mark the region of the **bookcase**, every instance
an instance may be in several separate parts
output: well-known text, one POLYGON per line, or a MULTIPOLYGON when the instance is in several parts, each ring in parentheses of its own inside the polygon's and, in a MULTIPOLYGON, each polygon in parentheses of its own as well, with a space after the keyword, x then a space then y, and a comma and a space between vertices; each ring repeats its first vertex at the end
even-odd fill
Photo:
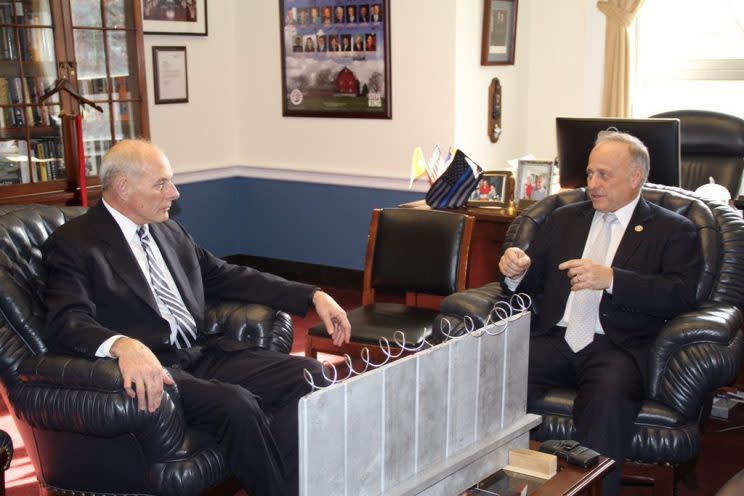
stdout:
POLYGON ((129 137, 149 137, 140 0, 0 0, 0 204, 21 203, 80 204, 80 185, 85 184, 90 196, 100 196, 100 182, 97 176, 102 156, 113 143, 129 137), (101 113, 88 106, 81 107, 68 93, 61 91, 44 100, 39 100, 61 79, 67 79, 78 93, 103 109, 101 113), (81 180, 78 136, 75 119, 78 114, 82 115, 83 150, 85 157, 85 181, 81 180))

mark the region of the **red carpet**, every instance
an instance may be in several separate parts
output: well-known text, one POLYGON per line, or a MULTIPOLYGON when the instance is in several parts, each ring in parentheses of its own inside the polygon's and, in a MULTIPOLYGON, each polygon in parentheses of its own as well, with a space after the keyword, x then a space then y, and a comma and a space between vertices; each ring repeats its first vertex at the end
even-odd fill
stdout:
MULTIPOLYGON (((678 496, 713 496, 722 485, 735 474, 744 468, 744 406, 740 405, 729 420, 708 419, 705 426, 706 432, 703 438, 701 456, 696 472, 698 488, 687 488, 683 482, 678 485, 678 496)), ((11 418, 4 405, 0 403, 0 427, 12 436, 15 451, 11 466, 6 473, 6 496, 38 496, 39 490, 33 467, 11 418)), ((313 310, 304 318, 294 317, 295 335, 292 354, 304 354, 304 346, 307 329, 320 321, 317 314, 313 310)), ((361 305, 361 296, 359 291, 347 290, 329 290, 330 294, 346 309, 361 305)), ((626 487, 621 490, 621 496, 651 496, 651 489, 646 487, 626 487)), ((327 359, 335 363, 342 363, 342 358, 328 355, 320 355, 319 360, 327 359)), ((242 491, 234 496, 246 496, 242 491)))

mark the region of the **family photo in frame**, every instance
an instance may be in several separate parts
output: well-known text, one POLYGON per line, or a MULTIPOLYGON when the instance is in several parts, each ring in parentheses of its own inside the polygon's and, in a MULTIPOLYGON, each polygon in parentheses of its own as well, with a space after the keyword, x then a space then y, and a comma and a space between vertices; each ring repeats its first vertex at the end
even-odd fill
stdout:
POLYGON ((285 116, 377 118, 391 118, 390 43, 389 0, 283 0, 279 0, 280 14, 282 89, 282 109, 285 116))
POLYGON ((513 174, 509 171, 485 171, 480 174, 475 187, 470 196, 467 203, 468 206, 477 207, 489 206, 496 207, 507 207, 512 198, 512 193, 511 189, 512 183, 511 178, 513 174))
POLYGON ((553 177, 554 161, 526 160, 519 160, 517 168, 517 181, 515 195, 515 200, 520 208, 527 204, 539 201, 555 192, 551 190, 553 177))

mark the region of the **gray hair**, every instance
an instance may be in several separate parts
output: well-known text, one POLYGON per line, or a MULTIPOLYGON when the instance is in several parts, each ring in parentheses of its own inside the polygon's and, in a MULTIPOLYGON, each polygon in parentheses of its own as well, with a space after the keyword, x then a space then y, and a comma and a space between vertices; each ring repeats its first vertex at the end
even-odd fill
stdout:
POLYGON ((595 142, 595 146, 610 141, 623 143, 628 145, 631 164, 641 169, 643 176, 643 184, 647 181, 650 169, 650 161, 648 149, 643 142, 634 136, 627 133, 621 132, 613 127, 611 127, 606 130, 600 131, 595 142))
POLYGON ((127 139, 119 142, 112 146, 104 156, 99 170, 99 174, 103 191, 109 190, 113 185, 115 178, 121 174, 127 175, 137 180, 142 175, 149 156, 154 150, 162 154, 160 149, 145 139, 127 139))

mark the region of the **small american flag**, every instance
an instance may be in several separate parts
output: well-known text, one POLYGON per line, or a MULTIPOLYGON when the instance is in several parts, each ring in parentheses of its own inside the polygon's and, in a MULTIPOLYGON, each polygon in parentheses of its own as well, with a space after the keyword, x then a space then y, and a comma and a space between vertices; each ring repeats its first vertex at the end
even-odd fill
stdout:
POLYGON ((426 194, 426 204, 433 208, 458 208, 464 205, 477 183, 477 179, 482 169, 458 149, 444 174, 437 179, 426 194))

